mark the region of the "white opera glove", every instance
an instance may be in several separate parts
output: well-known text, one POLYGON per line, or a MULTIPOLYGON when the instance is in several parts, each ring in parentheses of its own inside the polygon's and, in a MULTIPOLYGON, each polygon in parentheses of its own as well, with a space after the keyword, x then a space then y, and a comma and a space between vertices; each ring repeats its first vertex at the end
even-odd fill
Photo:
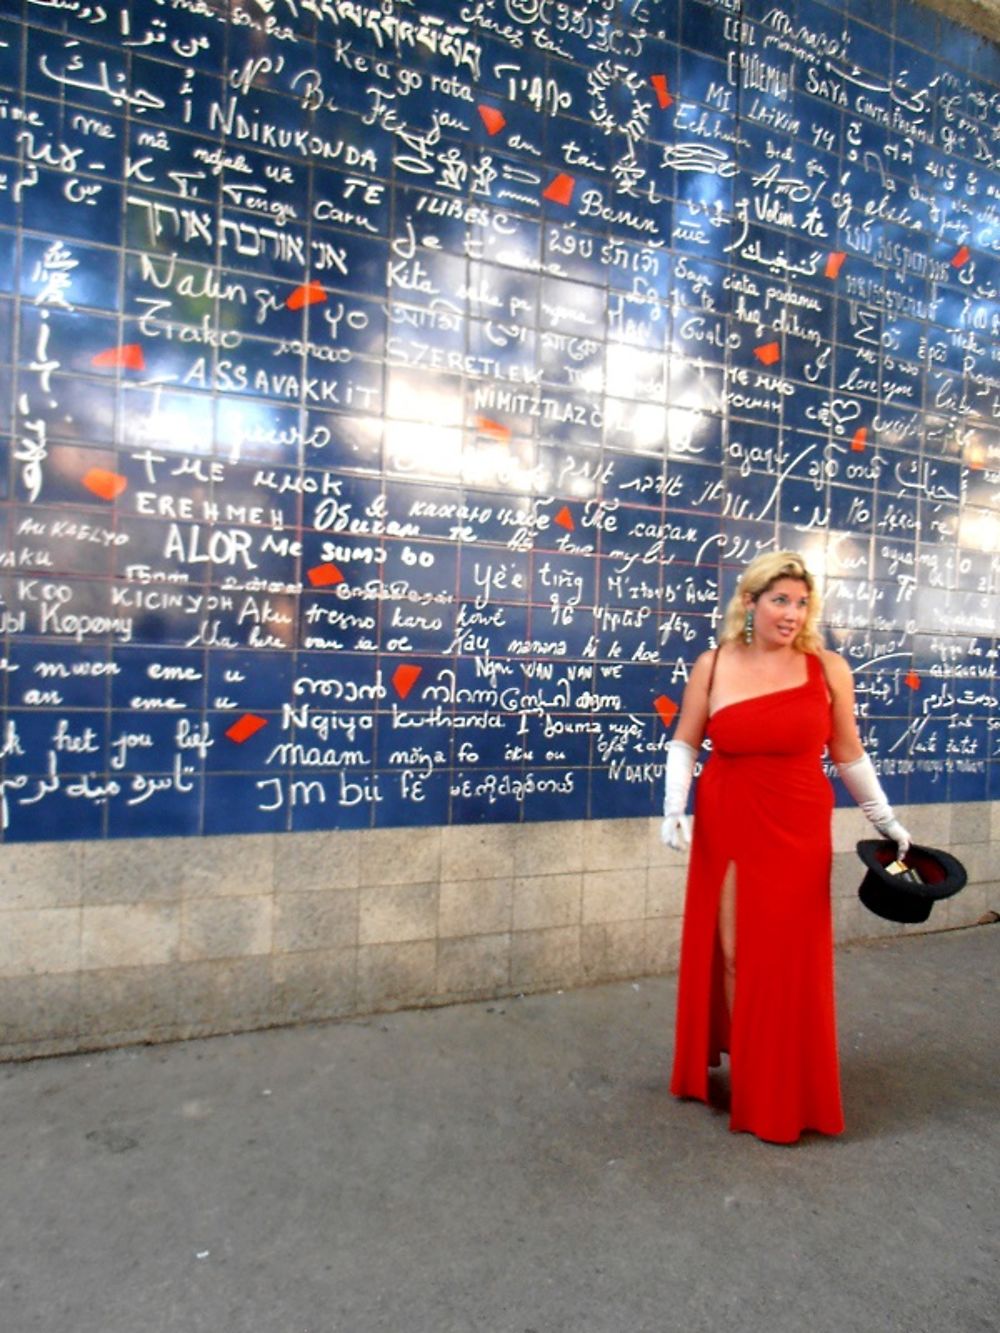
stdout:
POLYGON ((882 787, 869 756, 863 752, 861 757, 848 763, 836 765, 839 774, 850 794, 876 829, 887 839, 896 842, 898 858, 903 859, 911 844, 911 836, 902 824, 898 821, 882 787))
POLYGON ((668 744, 665 778, 664 813, 660 833, 662 842, 678 851, 684 851, 690 844, 690 817, 685 812, 696 759, 696 751, 686 743, 675 739, 668 744))

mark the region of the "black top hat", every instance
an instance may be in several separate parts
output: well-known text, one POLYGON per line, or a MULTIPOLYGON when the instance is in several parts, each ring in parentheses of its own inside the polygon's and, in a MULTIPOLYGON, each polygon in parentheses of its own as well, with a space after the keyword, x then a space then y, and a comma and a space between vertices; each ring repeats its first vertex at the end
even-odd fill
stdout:
POLYGON ((908 850, 902 864, 918 873, 919 881, 891 871, 887 867, 897 863, 897 847, 893 841, 863 840, 857 843, 857 852, 868 870, 859 889, 859 898, 870 911, 888 920, 910 924, 920 923, 928 919, 934 902, 957 893, 967 883, 966 870, 956 858, 941 850, 913 845, 908 850))

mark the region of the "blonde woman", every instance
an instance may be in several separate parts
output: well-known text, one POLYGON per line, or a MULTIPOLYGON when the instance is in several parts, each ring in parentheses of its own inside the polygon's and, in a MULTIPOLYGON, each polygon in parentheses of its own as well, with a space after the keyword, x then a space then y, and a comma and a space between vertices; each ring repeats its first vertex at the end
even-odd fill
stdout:
POLYGON ((746 567, 727 609, 718 649, 702 654, 693 666, 667 760, 662 839, 678 849, 687 845, 689 824, 685 809, 697 752, 706 736, 713 749, 699 780, 684 920, 671 1092, 708 1101, 708 1071, 726 1050, 730 1058, 730 1128, 776 1142, 793 1142, 807 1129, 835 1135, 843 1129, 836 1040, 830 898, 832 789, 821 767, 827 749, 848 789, 877 829, 905 854, 910 838, 890 807, 857 732, 851 671, 843 658, 823 647, 816 627, 821 603, 813 578, 798 553, 783 551, 762 554, 746 567))

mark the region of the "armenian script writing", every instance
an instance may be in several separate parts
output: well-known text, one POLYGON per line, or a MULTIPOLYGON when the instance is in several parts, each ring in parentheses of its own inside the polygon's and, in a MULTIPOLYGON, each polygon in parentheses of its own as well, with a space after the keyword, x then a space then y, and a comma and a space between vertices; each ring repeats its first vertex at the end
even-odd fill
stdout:
POLYGON ((909 0, 881 6, 877 27, 854 5, 715 0, 106 0, 25 0, 0 20, 0 621, 2 838, 19 840, 652 815, 659 809, 665 753, 693 658, 712 645, 741 564, 772 546, 800 549, 823 582, 825 637, 854 667, 863 736, 894 801, 1000 799, 1000 693, 996 687, 1000 574, 1000 52, 909 0))

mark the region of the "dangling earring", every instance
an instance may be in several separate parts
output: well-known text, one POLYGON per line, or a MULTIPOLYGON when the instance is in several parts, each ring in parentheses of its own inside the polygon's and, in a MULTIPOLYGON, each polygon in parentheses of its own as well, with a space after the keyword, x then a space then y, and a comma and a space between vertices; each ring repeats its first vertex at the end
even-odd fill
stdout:
POLYGON ((753 639, 753 633, 754 619, 753 612, 748 606, 745 617, 743 636, 746 644, 751 646, 753 639))

